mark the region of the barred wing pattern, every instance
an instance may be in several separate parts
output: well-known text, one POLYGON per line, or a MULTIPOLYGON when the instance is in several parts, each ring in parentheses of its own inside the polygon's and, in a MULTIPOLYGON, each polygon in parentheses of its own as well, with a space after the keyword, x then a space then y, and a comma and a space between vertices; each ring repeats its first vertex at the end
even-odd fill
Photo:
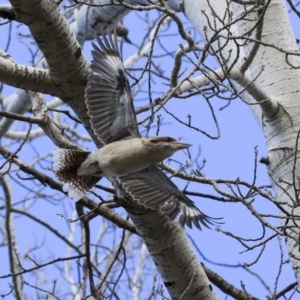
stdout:
MULTIPOLYGON (((91 125, 97 137, 104 145, 112 142, 136 137, 140 137, 134 110, 131 91, 117 45, 116 35, 107 37, 103 35, 102 40, 97 37, 97 41, 98 45, 93 44, 91 68, 92 72, 88 77, 88 84, 85 93, 88 114, 91 118, 91 125)), ((124 189, 140 204, 148 208, 156 210, 160 210, 172 220, 182 211, 179 220, 182 226, 186 225, 191 228, 193 224, 201 230, 200 224, 206 227, 219 224, 219 218, 211 218, 200 211, 189 198, 179 191, 175 184, 156 166, 152 166, 144 170, 136 173, 118 177, 117 179, 124 189)))
POLYGON ((153 166, 140 172, 121 176, 120 175, 117 179, 122 185, 125 190, 140 204, 148 208, 155 210, 160 210, 171 219, 174 219, 182 210, 182 213, 179 218, 179 221, 182 226, 186 225, 192 229, 192 224, 201 230, 201 224, 209 228, 209 225, 217 225, 222 223, 218 221, 222 218, 212 218, 203 213, 195 206, 193 201, 186 197, 168 177, 156 166, 153 166))
POLYGON ((88 82, 85 95, 88 112, 93 130, 100 141, 105 144, 124 139, 135 137, 139 137, 139 134, 134 111, 131 92, 117 45, 116 34, 113 39, 110 34, 107 39, 106 35, 102 37, 103 41, 97 36, 98 46, 93 43, 94 50, 92 52, 93 59, 90 66, 93 73, 88 76, 88 82))

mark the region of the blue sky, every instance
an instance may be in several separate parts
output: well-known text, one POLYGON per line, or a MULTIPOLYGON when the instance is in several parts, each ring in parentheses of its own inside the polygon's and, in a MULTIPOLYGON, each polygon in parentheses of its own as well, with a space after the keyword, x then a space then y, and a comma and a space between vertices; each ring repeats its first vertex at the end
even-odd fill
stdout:
MULTIPOLYGON (((238 178, 251 182, 253 178, 254 162, 254 147, 258 145, 258 159, 267 154, 263 134, 249 108, 237 98, 226 109, 220 110, 227 102, 223 100, 211 100, 221 131, 221 137, 217 140, 213 140, 198 132, 193 131, 178 123, 170 116, 164 113, 159 134, 180 138, 194 146, 189 150, 194 159, 200 153, 198 160, 199 164, 205 159, 206 163, 202 172, 206 177, 223 178, 234 180, 238 178)), ((250 294, 262 299, 269 293, 259 279, 239 266, 245 263, 250 263, 258 256, 259 248, 250 252, 240 253, 245 250, 238 241, 212 229, 200 231, 187 229, 189 235, 205 257, 199 255, 200 260, 239 289, 242 280, 250 294)), ((221 229, 249 239, 255 239, 261 235, 261 226, 243 205, 235 203, 225 203, 203 198, 191 197, 202 211, 213 217, 225 217, 221 229)), ((68 253, 65 246, 43 227, 25 218, 16 216, 16 229, 22 255, 29 252, 38 260, 44 262, 56 257, 66 257, 68 253), (38 251, 31 249, 33 245, 38 245, 38 251)), ((54 191, 45 188, 42 193, 55 196, 56 201, 40 198, 27 201, 25 206, 29 211, 54 227, 66 236, 70 235, 70 228, 74 223, 69 224, 59 214, 63 214, 69 218, 73 218, 72 211, 74 205, 71 199, 63 197, 54 191)), ((212 134, 216 134, 216 129, 213 123, 211 114, 203 97, 196 96, 191 99, 172 99, 166 107, 186 122, 188 114, 192 115, 192 123, 212 134)), ((252 267, 252 271, 257 273, 272 290, 279 269, 280 253, 278 239, 270 241, 259 262, 252 267)), ((26 26, 14 24, 8 53, 19 63, 30 65, 29 40, 20 40, 15 33, 26 32, 26 26)), ((46 155, 56 148, 48 138, 40 138, 25 145, 19 155, 20 159, 28 163, 36 159, 38 155, 46 155)), ((125 26, 129 28, 129 37, 135 45, 139 45, 147 31, 147 27, 140 17, 147 18, 147 13, 131 13, 125 19, 125 26)), ((163 44, 170 52, 176 51, 180 43, 184 43, 176 34, 174 25, 162 40, 163 44)), ((290 265, 286 263, 279 280, 278 291, 295 281, 290 265)), ((32 195, 6 176, 6 181, 12 184, 14 201, 21 201, 32 195)), ((167 81, 156 77, 152 83, 153 99, 168 90, 167 81)), ((164 76, 169 78, 172 64, 172 54, 154 60, 164 72, 164 76)), ((256 198, 254 206, 261 212, 277 214, 278 210, 264 199, 256 198)), ((270 185, 265 165, 258 164, 257 185, 270 185)), ((50 288, 50 281, 60 277, 60 268, 48 268, 41 273, 47 278, 45 285, 50 288)), ((135 95, 135 108, 147 103, 147 79, 146 74, 144 90, 135 95)), ((99 218, 91 222, 92 238, 96 242, 101 226, 109 224, 99 218)), ((208 185, 191 183, 186 190, 217 194, 208 185)), ((0 26, 0 48, 4 50, 8 40, 8 25, 0 26)), ((123 48, 124 61, 136 51, 136 47, 124 43, 123 48)), ((120 236, 120 231, 112 236, 105 234, 104 245, 112 245, 120 236)), ((0 279, 0 294, 7 293, 9 280, 0 279)), ((183 161, 189 160, 186 152, 180 151, 172 159, 183 161)), ((0 261, 0 276, 8 273, 6 259, 0 261)), ((13 125, 10 130, 28 130, 28 124, 21 123, 13 125)), ((14 88, 5 86, 2 92, 6 97, 15 92, 14 88)), ((45 168, 52 165, 48 155, 38 168, 45 168)), ((84 46, 85 54, 90 61, 90 46, 88 41, 84 46)), ((154 55, 164 53, 162 47, 156 42, 154 55)), ((0 247, 0 257, 7 257, 7 247, 0 247)), ((18 145, 10 145, 6 138, 0 143, 12 149, 18 145)), ((184 188, 187 183, 174 179, 180 188, 184 188)), ((96 149, 92 143, 82 143, 85 148, 96 149)), ((147 282, 150 288, 153 273, 149 272, 147 282)), ((72 263, 72 274, 76 277, 76 262, 72 263)), ((149 135, 156 135, 156 126, 152 127, 149 135)), ((216 288, 219 298, 224 299, 224 294, 216 288)), ((135 67, 142 67, 145 59, 135 65, 135 67)), ((79 234, 77 230, 75 240, 80 244, 79 234)), ((58 284, 63 292, 66 282, 58 284)), ((16 178, 15 165, 11 177, 16 178)), ((192 26, 185 20, 185 29, 192 26)), ((73 122, 64 117, 65 121, 74 126, 73 122)), ((48 176, 54 176, 50 171, 44 170, 48 176)), ((28 293, 34 295, 33 289, 28 288, 28 293)), ((282 241, 285 257, 287 258, 284 242, 282 241)), ((103 198, 107 199, 107 193, 102 193, 103 198)), ((27 259, 27 267, 33 266, 27 259)), ((41 186, 34 182, 38 191, 41 186)), ((171 166, 179 166, 173 161, 171 166)), ((125 211, 119 210, 125 217, 125 211)), ((149 263, 151 270, 156 270, 149 263)), ((151 18, 157 19, 155 13, 151 18)), ((47 100, 51 100, 51 96, 47 96, 47 100)), ((139 114, 138 121, 143 118, 139 114)), ((212 60, 211 65, 217 65, 212 60)), ((30 276, 25 279, 30 282, 30 276)), ((80 132, 85 133, 81 127, 80 132)), ((141 132, 145 132, 141 126, 141 132)), ((133 267, 129 264, 129 270, 133 267)), ((146 298, 146 292, 142 297, 146 298)))

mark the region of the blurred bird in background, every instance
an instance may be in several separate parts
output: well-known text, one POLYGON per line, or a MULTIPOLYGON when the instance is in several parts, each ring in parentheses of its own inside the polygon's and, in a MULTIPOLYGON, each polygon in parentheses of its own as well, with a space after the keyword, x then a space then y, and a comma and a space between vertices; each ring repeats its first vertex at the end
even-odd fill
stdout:
POLYGON ((102 40, 97 37, 98 45, 93 44, 91 68, 92 72, 88 77, 88 83, 85 93, 86 104, 92 128, 96 136, 105 146, 93 152, 64 149, 56 149, 53 153, 54 170, 58 178, 64 183, 63 190, 68 193, 68 196, 76 201, 80 200, 103 176, 112 181, 116 180, 129 195, 140 204, 147 208, 159 210, 172 220, 181 212, 179 219, 181 226, 186 225, 192 229, 192 223, 201 230, 200 223, 205 226, 219 224, 219 218, 211 218, 200 211, 190 199, 186 197, 155 164, 173 155, 176 151, 190 147, 191 145, 180 142, 170 137, 157 136, 150 138, 141 138, 138 129, 136 118, 134 111, 132 95, 117 45, 116 35, 103 36, 102 40))

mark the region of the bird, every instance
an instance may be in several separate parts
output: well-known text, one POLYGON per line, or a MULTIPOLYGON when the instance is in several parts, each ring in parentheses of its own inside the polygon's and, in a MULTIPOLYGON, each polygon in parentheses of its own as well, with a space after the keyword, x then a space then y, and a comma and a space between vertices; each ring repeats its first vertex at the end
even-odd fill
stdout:
POLYGON ((82 179, 93 177, 98 181, 100 177, 112 178, 137 172, 162 161, 175 153, 176 151, 190 147, 192 145, 180 142, 173 138, 162 136, 157 136, 149 138, 135 138, 113 142, 105 145, 96 151, 92 152, 64 149, 59 148, 53 151, 54 168, 59 179, 65 183, 63 190, 69 192, 69 196, 75 201, 80 200, 90 188, 89 184, 86 184, 82 179), (76 173, 76 179, 74 176, 76 173))
POLYGON ((199 210, 192 200, 182 193, 177 187, 160 169, 156 164, 173 155, 176 151, 189 148, 191 145, 166 136, 156 136, 148 138, 141 137, 138 129, 130 86, 125 71, 117 43, 116 34, 107 36, 102 33, 102 39, 96 36, 97 44, 93 43, 92 58, 90 68, 92 72, 88 76, 88 81, 85 93, 85 100, 92 129, 103 146, 94 152, 66 149, 57 149, 53 151, 53 163, 54 171, 59 180, 63 182, 63 189, 73 200, 78 201, 104 176, 114 183, 115 179, 125 192, 139 204, 153 210, 159 210, 171 220, 175 219, 179 215, 179 221, 181 225, 190 227, 194 226, 201 230, 201 224, 205 226, 220 224, 219 218, 210 217, 199 210))

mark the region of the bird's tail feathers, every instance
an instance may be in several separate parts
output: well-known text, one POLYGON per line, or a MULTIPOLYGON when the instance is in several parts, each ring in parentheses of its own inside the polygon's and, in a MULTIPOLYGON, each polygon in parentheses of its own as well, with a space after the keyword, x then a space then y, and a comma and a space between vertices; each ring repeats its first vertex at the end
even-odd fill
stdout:
POLYGON ((53 158, 53 163, 54 171, 59 180, 64 183, 63 187, 63 191, 67 192, 69 197, 76 201, 80 200, 99 180, 99 177, 89 176, 81 176, 77 175, 77 170, 80 166, 86 159, 91 152, 84 151, 65 149, 57 149, 52 152, 53 158))

